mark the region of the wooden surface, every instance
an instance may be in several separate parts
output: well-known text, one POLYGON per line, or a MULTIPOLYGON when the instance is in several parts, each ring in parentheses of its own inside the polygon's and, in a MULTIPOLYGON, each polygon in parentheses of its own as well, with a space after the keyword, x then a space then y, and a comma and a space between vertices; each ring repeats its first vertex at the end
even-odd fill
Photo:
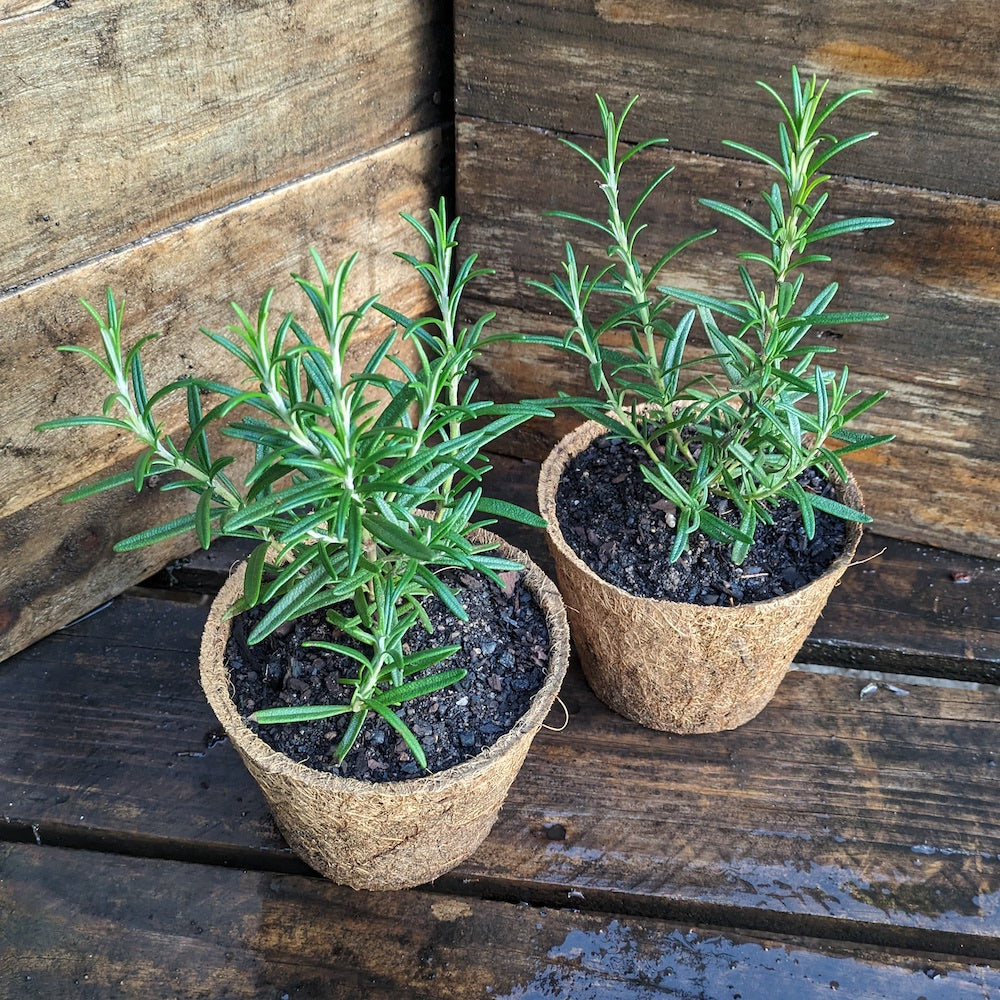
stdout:
MULTIPOLYGON (((127 343, 161 330, 164 338, 146 350, 151 384, 189 373, 235 377, 232 361, 196 331, 203 326, 220 329, 232 322, 231 300, 253 312, 267 287, 276 286, 275 315, 298 302, 288 272, 310 273, 309 248, 317 248, 330 265, 357 249, 363 256, 352 286, 358 302, 377 290, 402 311, 427 308, 422 283, 392 257, 393 250, 417 248, 398 212, 422 215, 451 185, 450 43, 446 4, 385 0, 359 6, 339 0, 256 0, 252 3, 184 0, 123 5, 110 0, 64 3, 0 0, 0 140, 5 151, 0 190, 9 209, 0 220, 0 401, 0 540, 7 557, 0 564, 0 659, 142 578, 191 545, 188 539, 123 557, 111 557, 110 544, 144 526, 176 516, 186 499, 179 493, 147 501, 142 512, 121 496, 65 508, 58 499, 75 485, 125 468, 136 456, 131 442, 102 428, 37 435, 32 428, 46 418, 98 410, 107 391, 78 357, 55 353, 58 343, 95 344, 98 331, 77 303, 80 296, 100 304, 109 285, 126 300, 127 343)), ((169 433, 184 415, 166 406, 161 417, 169 433)))
POLYGON ((359 5, 343 0, 263 0, 236 4, 213 0, 140 0, 124 5, 114 0, 60 3, 25 0, 0 6, 0 42, 2 46, 0 139, 5 155, 0 192, 11 209, 0 220, 0 289, 7 289, 214 211, 223 206, 363 154, 441 122, 448 48, 439 42, 447 29, 444 4, 385 0, 359 5))
MULTIPOLYGON (((472 858, 425 890, 376 896, 340 889, 310 874, 284 845, 252 780, 223 739, 197 685, 197 647, 210 596, 240 551, 233 545, 180 561, 88 618, 0 664, 0 813, 1 995, 33 997, 106 996, 503 997, 813 997, 837 990, 850 997, 988 997, 1000 993, 1000 792, 995 735, 1000 718, 997 565, 893 542, 884 555, 851 570, 801 657, 826 649, 832 664, 864 663, 865 671, 834 665, 792 671, 760 717, 733 733, 683 738, 639 729, 597 703, 574 663, 561 695, 570 715, 565 730, 540 732, 490 838, 472 858), (903 592, 926 623, 899 619, 903 592), (971 638, 967 657, 955 644, 965 630, 971 638)), ((530 499, 538 467, 498 457, 493 488, 511 499, 530 499)), ((522 528, 511 537, 547 565, 540 533, 522 528)))
POLYGON ((618 103, 639 92, 630 138, 666 134, 675 149, 720 154, 720 139, 740 137, 751 144, 772 140, 774 119, 769 99, 753 81, 775 82, 794 63, 801 71, 835 79, 835 89, 870 88, 875 94, 845 111, 840 133, 877 129, 883 138, 845 155, 843 171, 850 175, 914 187, 995 199, 1000 195, 1000 180, 993 168, 997 123, 1000 116, 1000 26, 991 0, 904 0, 885 7, 876 18, 866 0, 844 0, 836 5, 789 2, 778 5, 719 4, 713 0, 560 0, 556 2, 457 0, 455 34, 457 111, 462 115, 592 135, 595 91, 618 103))
POLYGON ((0 920, 6 948, 0 958, 0 983, 13 998, 169 997, 211 1000, 232 996, 384 1000, 438 998, 540 998, 586 1000, 770 996, 778 1000, 806 1000, 839 991, 855 1000, 924 996, 928 1000, 980 999, 997 986, 997 974, 980 961, 880 948, 702 928, 683 923, 566 908, 544 908, 423 891, 374 896, 342 889, 318 879, 200 865, 8 844, 0 846, 5 904, 0 920))
MULTIPOLYGON (((837 328, 837 360, 849 366, 858 389, 889 389, 888 399, 864 417, 867 429, 898 434, 892 445, 851 458, 880 533, 994 559, 1000 554, 1000 520, 994 498, 1000 485, 1000 428, 995 407, 1000 291, 996 278, 1000 194, 990 152, 1000 125, 996 80, 1000 30, 991 5, 938 3, 894 6, 876 19, 863 4, 783 5, 760 12, 696 2, 666 5, 633 0, 547 5, 464 1, 456 4, 457 195, 470 244, 499 275, 491 301, 504 325, 531 331, 562 332, 569 324, 523 283, 558 270, 564 239, 571 238, 595 264, 605 255, 586 229, 542 217, 554 207, 589 214, 600 212, 596 183, 582 160, 555 140, 565 134, 593 150, 599 125, 593 94, 599 90, 616 110, 635 92, 641 95, 625 133, 627 141, 667 134, 672 146, 646 156, 646 165, 633 180, 635 194, 665 164, 676 170, 649 206, 648 258, 691 232, 719 225, 719 235, 694 247, 671 265, 668 282, 734 296, 740 291, 734 256, 747 245, 739 229, 697 205, 697 197, 719 198, 759 213, 765 172, 718 145, 723 137, 774 148, 774 113, 754 80, 765 79, 786 89, 789 64, 834 77, 832 92, 867 86, 874 94, 849 103, 836 134, 877 128, 880 135, 831 164, 839 174, 830 185, 834 215, 883 214, 897 219, 893 227, 828 245, 835 263, 815 270, 813 281, 836 280, 842 285, 835 307, 889 312, 886 324, 837 328)), ((492 353, 483 374, 496 394, 514 397, 584 389, 587 373, 573 358, 526 346, 492 353)), ((567 418, 529 428, 516 443, 515 452, 540 459, 571 421, 567 418)))

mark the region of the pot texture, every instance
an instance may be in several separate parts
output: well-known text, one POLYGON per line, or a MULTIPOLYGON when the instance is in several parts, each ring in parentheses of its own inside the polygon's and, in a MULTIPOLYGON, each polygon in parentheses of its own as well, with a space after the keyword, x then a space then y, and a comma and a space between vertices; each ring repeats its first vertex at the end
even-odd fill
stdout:
MULTIPOLYGON (((845 549, 822 576, 790 594, 765 601, 729 607, 707 606, 634 596, 596 575, 576 554, 562 535, 555 510, 558 482, 567 463, 607 430, 591 420, 560 440, 541 467, 538 492, 540 513, 548 522, 547 538, 568 612, 571 630, 587 680, 598 697, 614 711, 649 728, 679 733, 706 733, 736 728, 756 716, 772 698, 793 659, 813 627, 832 590, 853 558, 861 535, 861 525, 848 521, 845 549)), ((852 478, 840 486, 838 500, 862 510, 860 491, 852 478)))
POLYGON ((372 784, 311 769, 272 749, 246 726, 230 696, 224 655, 230 629, 222 614, 242 593, 244 566, 237 569, 214 601, 202 640, 201 682, 211 707, 263 792, 279 828, 292 849, 315 870, 336 882, 359 889, 401 889, 429 882, 471 855, 487 836, 534 737, 543 722, 560 687, 568 661, 569 635, 564 608, 557 588, 525 554, 501 542, 500 553, 525 565, 526 584, 544 611, 550 635, 549 664, 546 680, 515 728, 477 756, 448 770, 413 780, 372 784))

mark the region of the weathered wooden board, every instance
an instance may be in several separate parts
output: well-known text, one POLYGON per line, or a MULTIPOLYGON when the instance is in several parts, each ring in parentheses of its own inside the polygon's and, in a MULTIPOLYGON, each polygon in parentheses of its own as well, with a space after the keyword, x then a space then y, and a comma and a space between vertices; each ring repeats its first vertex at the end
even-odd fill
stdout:
POLYGON ((914 673, 996 683, 1000 681, 1000 572, 999 562, 918 546, 866 532, 858 551, 855 565, 845 574, 797 659, 803 662, 914 673))
POLYGON ((736 907, 745 926, 823 930, 824 936, 869 936, 927 947, 932 936, 945 935, 961 947, 994 954, 1000 922, 1000 869, 997 865, 997 763, 991 740, 1000 716, 998 692, 925 686, 914 679, 863 698, 864 679, 792 671, 767 710, 738 731, 702 738, 683 738, 641 731, 606 711, 574 675, 562 693, 572 715, 565 733, 544 736, 491 837, 491 851, 479 851, 461 871, 462 878, 478 877, 485 892, 516 874, 520 890, 545 901, 570 888, 591 900, 653 903, 708 920, 736 907))
MULTIPOLYGON (((897 184, 995 198, 1000 194, 1000 182, 994 169, 996 137, 1000 122, 1000 26, 991 0, 908 0, 881 7, 876 17, 866 0, 836 3, 720 4, 711 0, 561 0, 554 4, 515 0, 500 3, 460 0, 456 5, 456 99, 458 114, 592 135, 592 95, 599 91, 617 104, 636 92, 642 95, 628 139, 665 134, 678 149, 718 153, 722 138, 741 138, 755 144, 771 134, 762 123, 774 121, 768 97, 753 83, 758 79, 785 86, 790 65, 835 81, 836 89, 871 88, 874 95, 846 111, 841 133, 878 128, 883 139, 844 158, 846 172, 897 184)), ((475 185, 474 175, 466 175, 465 183, 475 185)))
POLYGON ((441 123, 447 113, 441 97, 449 48, 441 41, 448 29, 445 3, 384 0, 360 5, 341 0, 259 0, 239 4, 221 0, 144 0, 124 5, 114 0, 66 3, 19 0, 0 11, 0 146, 5 150, 0 194, 7 209, 0 220, 0 289, 7 289, 247 197, 441 123))
MULTIPOLYGON (((546 904, 580 898, 588 907, 758 928, 981 956, 1000 957, 1000 776, 994 738, 1000 719, 1000 694, 994 686, 947 686, 902 677, 864 697, 865 678, 792 671, 765 712, 736 732, 683 738, 640 729, 598 704, 574 668, 561 693, 571 718, 564 732, 541 732, 489 839, 479 852, 440 883, 447 888, 546 904)), ((8 709, 0 719, 0 790, 6 836, 63 844, 191 857, 201 848, 216 859, 288 867, 289 856, 254 785, 230 746, 214 741, 218 729, 197 688, 196 651, 205 605, 123 596, 104 611, 27 649, 0 668, 0 696, 8 709)))
MULTIPOLYGON (((357 249, 363 255, 354 273, 353 291, 357 302, 377 290, 404 313, 429 308, 422 280, 392 254, 401 247, 419 253, 419 239, 398 214, 404 210, 419 215, 439 196, 446 148, 437 128, 240 204, 118 254, 108 256, 0 300, 0 328, 18 332, 0 339, 0 396, 4 401, 4 426, 0 440, 0 542, 6 554, 0 568, 0 656, 8 654, 106 599, 193 545, 184 539, 149 553, 111 557, 110 545, 154 520, 149 504, 137 508, 129 491, 64 507, 57 499, 79 482, 113 473, 135 459, 135 445, 113 429, 98 427, 38 434, 35 424, 51 417, 97 411, 108 389, 95 380, 96 367, 54 349, 58 344, 76 343, 98 348, 98 329, 77 303, 78 295, 100 304, 107 284, 126 297, 127 344, 150 332, 162 331, 162 338, 146 348, 148 383, 158 386, 191 371, 215 377, 238 378, 234 359, 197 332, 200 326, 222 330, 233 318, 229 303, 234 298, 253 315, 266 288, 276 286, 272 316, 305 302, 288 275, 291 270, 313 276, 308 250, 314 246, 330 265, 357 249)), ((185 421, 183 398, 164 405, 160 418, 169 434, 185 421)), ((163 497, 163 521, 189 500, 177 493, 163 497)), ((389 329, 376 326, 358 345, 360 352, 389 329)))
POLYGON ((315 878, 0 844, 0 929, 6 944, 0 959, 0 988, 6 996, 24 998, 183 997, 188 1000, 243 996, 378 1000, 482 997, 567 1000, 767 996, 780 1000, 826 997, 835 990, 855 1000, 879 1000, 884 997, 981 998, 1000 988, 1000 971, 970 959, 703 929, 648 918, 529 907, 422 891, 383 894, 355 893, 315 878))
MULTIPOLYGON (((438 195, 444 151, 439 130, 432 130, 214 214, 138 247, 101 259, 0 300, 0 326, 18 333, 3 342, 0 393, 5 402, 5 487, 0 495, 0 515, 5 515, 79 480, 82 469, 101 470, 130 453, 130 445, 112 429, 94 427, 85 432, 34 432, 39 420, 98 408, 107 392, 94 366, 76 356, 55 351, 58 344, 74 343, 100 350, 99 330, 77 302, 82 295, 102 309, 107 286, 126 298, 125 323, 127 345, 150 333, 162 333, 160 340, 146 348, 148 381, 154 386, 192 372, 211 377, 236 373, 235 360, 197 331, 202 327, 221 330, 236 320, 229 302, 235 300, 253 316, 263 293, 273 285, 272 326, 291 308, 307 317, 310 306, 289 275, 293 271, 316 279, 309 251, 315 247, 330 267, 356 249, 362 255, 353 273, 352 294, 358 303, 377 289, 403 311, 426 306, 422 280, 392 253, 397 247, 417 252, 421 241, 399 214, 405 210, 421 216, 438 195)), ((170 430, 184 411, 182 400, 165 409, 163 421, 170 430)))
MULTIPOLYGON (((844 240, 833 264, 817 270, 812 282, 835 280, 842 284, 837 308, 885 310, 891 317, 886 323, 837 328, 837 361, 849 365, 857 389, 889 389, 889 398, 863 418, 868 429, 898 434, 892 445, 850 456, 879 531, 889 535, 992 558, 1000 554, 1000 518, 994 498, 1000 485, 1000 426, 993 400, 997 371, 1000 292, 994 266, 1000 223, 1000 204, 840 179, 830 187, 838 215, 885 213, 898 219, 895 227, 844 240)), ((562 332, 569 324, 539 293, 525 287, 525 281, 559 271, 563 240, 570 237, 596 263, 605 256, 586 228, 543 218, 553 208, 599 213, 598 193, 580 158, 537 129, 459 118, 459 207, 466 224, 466 241, 499 273, 487 301, 471 297, 469 309, 498 308, 500 325, 530 331, 562 332)), ((732 296, 739 292, 734 254, 745 242, 723 221, 696 205, 697 196, 745 200, 750 211, 761 208, 756 194, 766 182, 763 170, 735 160, 656 151, 635 180, 636 194, 659 166, 675 164, 675 173, 648 203, 650 231, 637 246, 651 258, 689 233, 719 224, 720 234, 695 246, 672 265, 669 282, 732 296)), ((504 398, 587 391, 586 366, 546 348, 520 345, 490 354, 481 371, 491 394, 504 398)), ((519 440, 520 453, 539 458, 574 419, 568 416, 534 424, 519 440)))

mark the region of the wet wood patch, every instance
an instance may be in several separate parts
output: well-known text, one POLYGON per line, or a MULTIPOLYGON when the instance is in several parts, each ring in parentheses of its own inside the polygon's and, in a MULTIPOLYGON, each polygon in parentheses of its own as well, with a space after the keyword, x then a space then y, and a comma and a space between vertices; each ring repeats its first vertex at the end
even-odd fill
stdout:
POLYGON ((553 907, 539 908, 424 891, 370 895, 341 889, 319 879, 23 846, 0 844, 0 867, 5 903, 2 925, 6 944, 0 976, 5 995, 28 998, 84 996, 217 998, 232 995, 359 998, 552 998, 610 997, 646 1000, 661 996, 768 997, 791 1000, 841 993, 855 1000, 914 995, 930 1000, 985 996, 1000 988, 1000 973, 981 961, 935 954, 909 955, 895 950, 822 942, 802 937, 752 935, 648 918, 553 907))

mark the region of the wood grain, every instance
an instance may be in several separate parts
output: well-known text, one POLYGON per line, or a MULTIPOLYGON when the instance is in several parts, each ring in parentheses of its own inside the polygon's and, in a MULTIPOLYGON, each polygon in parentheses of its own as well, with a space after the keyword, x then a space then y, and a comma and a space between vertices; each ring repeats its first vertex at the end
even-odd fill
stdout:
MULTIPOLYGON (((797 933, 983 956, 1000 955, 1000 875, 994 861, 1000 849, 1000 774, 992 737, 1000 720, 1000 696, 994 686, 941 686, 912 677, 862 697, 865 680, 852 675, 791 672, 764 713, 736 732, 685 738, 641 730, 598 703, 575 668, 561 693, 571 717, 564 732, 541 732, 490 837, 477 854, 440 883, 446 888, 551 905, 582 893, 589 907, 717 923, 733 920, 769 933, 797 933)), ((217 729, 196 684, 196 652, 205 605, 123 596, 104 611, 29 648, 0 669, 0 695, 9 708, 0 719, 0 794, 7 837, 30 836, 121 851, 131 844, 191 856, 200 845, 236 864, 270 855, 284 868, 289 858, 260 795, 231 747, 214 739, 217 729)))
POLYGON ((1000 719, 1000 699, 995 692, 925 686, 916 681, 863 698, 864 681, 851 677, 791 672, 766 711, 738 731, 704 739, 669 738, 633 729, 598 705, 581 682, 563 687, 572 718, 564 734, 544 736, 491 838, 495 851, 478 853, 463 869, 463 877, 480 876, 484 888, 516 871, 519 885, 531 884, 534 900, 543 901, 570 887, 605 901, 636 896, 670 906, 672 911, 719 915, 735 907, 750 926, 827 928, 830 935, 892 934, 913 943, 932 930, 992 954, 997 927, 996 814, 997 763, 984 740, 1000 719))
POLYGON ((0 925, 6 945, 0 960, 0 988, 9 996, 55 1000, 71 997, 178 997, 211 1000, 224 996, 284 996, 376 1000, 482 997, 629 998, 764 995, 780 1000, 806 1000, 839 990, 857 1000, 921 995, 927 1000, 981 997, 1000 986, 997 970, 965 959, 712 930, 647 918, 530 907, 423 891, 369 894, 340 889, 320 879, 3 844, 0 848, 0 925))
POLYGON ((676 149, 719 153, 722 138, 739 138, 754 144, 770 138, 771 100, 753 82, 760 79, 786 88, 789 66, 835 80, 832 89, 870 88, 873 94, 845 110, 838 135, 877 128, 883 139, 844 157, 844 172, 889 183, 992 198, 1000 194, 994 163, 995 139, 1000 118, 1000 27, 990 0, 903 0, 874 16, 865 0, 852 0, 834 5, 797 2, 768 5, 691 0, 562 0, 554 5, 517 0, 502 3, 462 0, 456 4, 456 102, 459 115, 582 134, 594 134, 592 94, 599 91, 617 106, 634 93, 643 95, 626 138, 667 135, 676 149))
MULTIPOLYGON (((65 623, 193 546, 187 539, 135 556, 111 557, 110 544, 160 517, 176 516, 185 500, 181 494, 166 494, 160 506, 129 507, 128 491, 63 507, 57 501, 73 485, 126 468, 136 456, 135 445, 112 429, 97 427, 76 431, 35 432, 34 427, 43 418, 98 411, 106 390, 94 377, 96 369, 54 349, 61 342, 98 346, 98 330, 76 301, 80 295, 100 304, 106 284, 125 296, 129 345, 146 333, 162 331, 162 338, 146 348, 148 381, 155 386, 192 371, 213 377, 238 378, 234 360, 197 332, 200 325, 221 330, 232 321, 231 298, 255 314, 258 297, 271 285, 276 287, 272 316, 303 304, 288 275, 290 271, 313 274, 308 252, 314 246, 329 264, 357 249, 362 253, 351 288, 358 302, 376 290, 404 313, 429 308, 422 281, 392 254, 395 249, 418 250, 412 229, 398 216, 403 210, 421 215, 439 194, 444 152, 440 131, 434 129, 244 203, 142 245, 47 280, 0 301, 0 325, 19 334, 0 342, 0 398, 4 399, 5 424, 0 436, 0 536, 10 557, 0 567, 0 617, 3 623, 2 656, 65 623)), ((169 434, 184 423, 183 399, 164 406, 159 416, 169 434)), ((377 325, 358 342, 359 352, 388 330, 377 325)))
POLYGON ((0 193, 8 208, 0 219, 0 289, 7 289, 218 209, 223 206, 442 123, 446 113, 441 100, 449 48, 440 43, 447 26, 444 4, 383 0, 361 6, 341 0, 256 0, 247 4, 219 0, 144 0, 124 5, 114 0, 89 0, 85 3, 7 3, 0 11, 0 109, 0 144, 5 151, 0 193))
MULTIPOLYGON (((893 228, 839 241, 834 263, 812 277, 817 290, 822 280, 837 280, 842 285, 834 307, 888 311, 889 322, 836 329, 837 362, 848 365, 858 390, 889 389, 889 398, 864 417, 868 430, 898 435, 891 445, 850 457, 880 533, 994 559, 1000 552, 1000 520, 994 498, 999 486, 1000 432, 991 389, 997 377, 996 331, 1000 326, 1000 289, 992 265, 1000 227, 1000 204, 849 180, 831 182, 831 203, 841 215, 885 213, 897 218, 893 228)), ((579 166, 583 161, 537 129, 459 118, 459 207, 466 224, 466 241, 498 275, 488 304, 499 311, 499 324, 532 332, 562 332, 569 324, 524 282, 558 271, 564 239, 573 239, 582 258, 598 263, 605 255, 586 229, 542 218, 549 209, 598 212, 593 179, 579 166)), ((760 210, 757 193, 766 182, 763 172, 748 164, 706 156, 657 151, 633 180, 637 193, 657 168, 673 164, 677 170, 648 204, 651 235, 639 249, 650 256, 692 232, 718 224, 720 234, 693 247, 672 266, 669 282, 729 296, 739 293, 734 255, 745 242, 727 223, 696 205, 699 196, 742 201, 749 211, 760 210)), ((586 391, 585 369, 571 357, 528 344, 491 353, 481 368, 489 393, 503 398, 586 391)), ((532 425, 514 446, 526 457, 541 457, 574 420, 567 418, 532 425)), ((467 305, 474 311, 484 304, 473 296, 467 305)))

